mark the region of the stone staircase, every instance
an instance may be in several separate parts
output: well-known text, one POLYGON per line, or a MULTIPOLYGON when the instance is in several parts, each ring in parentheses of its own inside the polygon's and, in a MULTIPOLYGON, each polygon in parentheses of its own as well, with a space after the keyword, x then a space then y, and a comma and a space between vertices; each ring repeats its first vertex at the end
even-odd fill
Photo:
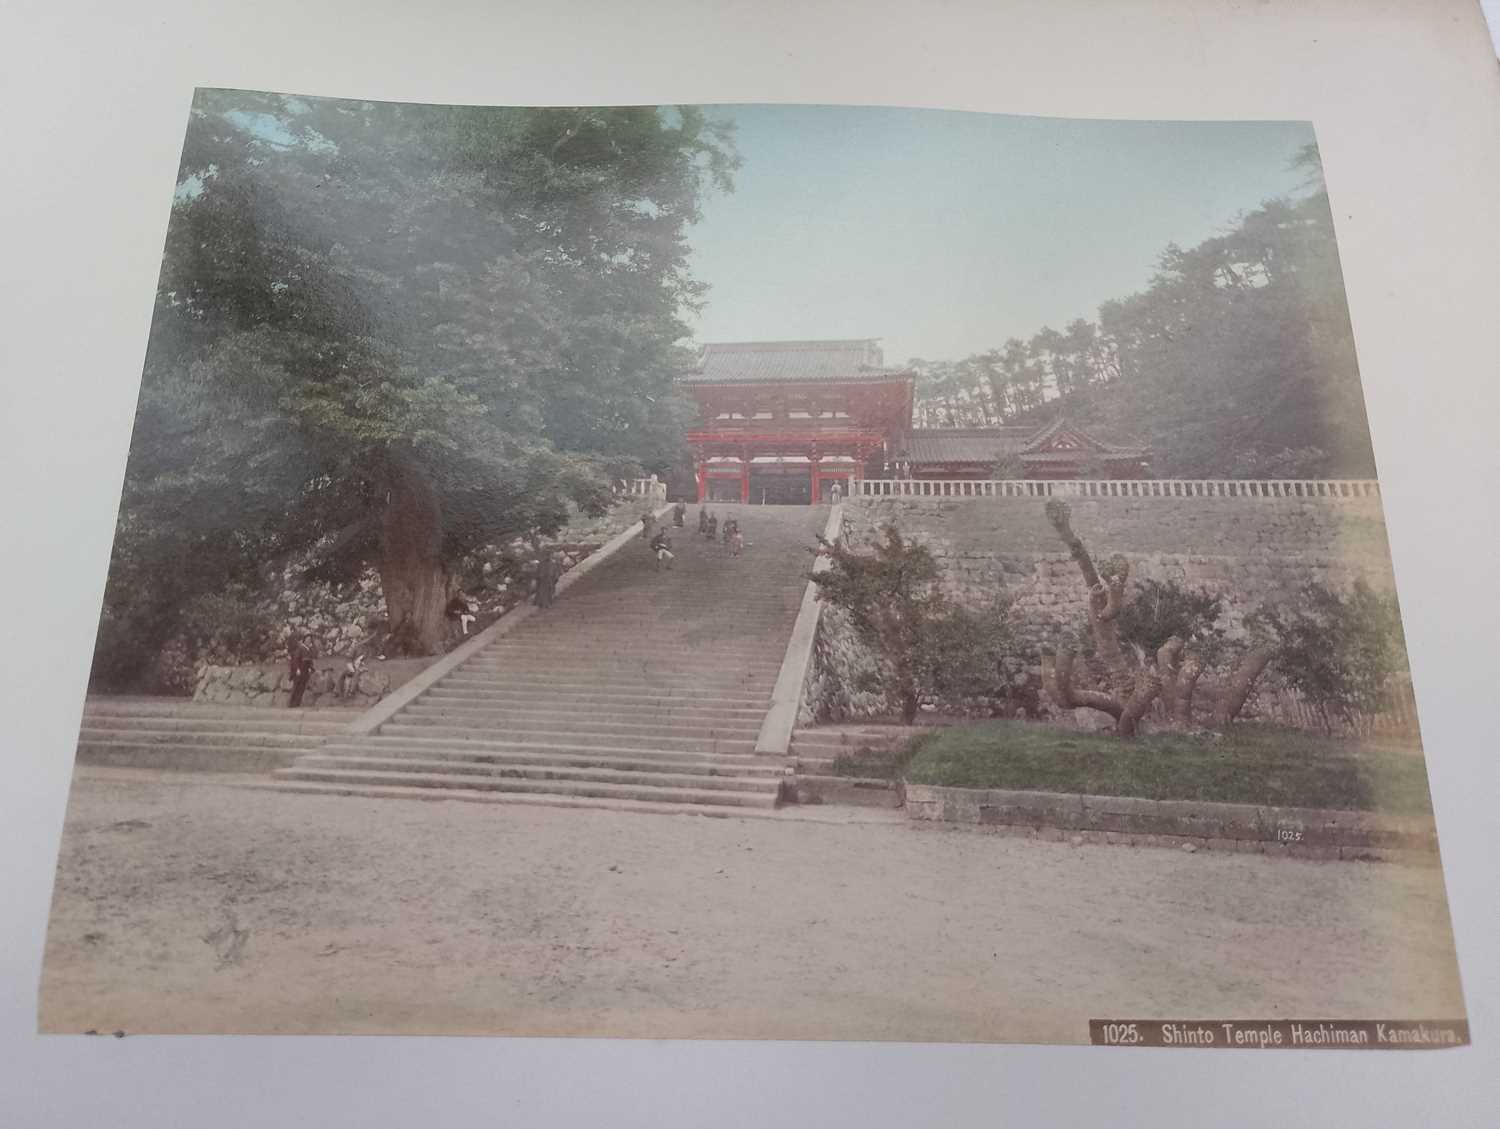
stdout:
POLYGON ((812 546, 828 517, 828 508, 712 505, 719 517, 738 516, 747 543, 740 558, 695 534, 696 507, 689 512, 689 528, 674 532, 674 567, 660 570, 644 542, 637 540, 562 595, 554 607, 533 616, 470 657, 368 736, 334 738, 274 774, 278 790, 556 804, 725 813, 775 807, 786 766, 782 757, 756 756, 754 747, 804 590, 812 546))
POLYGON ((889 758, 919 732, 920 728, 892 725, 853 723, 799 728, 794 731, 788 755, 795 769, 795 783, 803 802, 839 803, 892 808, 900 802, 894 780, 889 776, 889 758))
POLYGON ((292 764, 299 754, 316 749, 328 737, 342 733, 361 711, 353 708, 324 708, 295 710, 197 703, 189 700, 157 697, 91 696, 85 702, 76 763, 183 771, 262 773, 292 764))

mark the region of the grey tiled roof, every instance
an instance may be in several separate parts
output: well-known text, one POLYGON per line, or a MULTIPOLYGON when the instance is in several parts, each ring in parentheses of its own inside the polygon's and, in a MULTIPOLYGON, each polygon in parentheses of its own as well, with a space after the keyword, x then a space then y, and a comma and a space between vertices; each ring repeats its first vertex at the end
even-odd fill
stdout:
POLYGON ((875 339, 852 339, 848 340, 711 343, 703 347, 697 366, 682 377, 685 382, 700 383, 870 381, 910 375, 908 370, 885 367, 882 352, 875 339))
POLYGON ((986 429, 919 429, 911 432, 907 450, 913 463, 918 465, 944 463, 992 463, 1002 458, 1017 457, 1024 463, 1067 463, 1083 458, 1148 458, 1150 449, 1138 446, 1120 446, 1102 441, 1090 434, 1081 432, 1092 446, 1079 450, 1036 450, 1066 425, 1060 420, 1040 428, 1013 425, 986 429))
POLYGON ((1022 463, 1069 463, 1091 458, 1107 461, 1123 458, 1147 458, 1151 452, 1147 448, 1129 448, 1110 445, 1099 451, 1088 450, 1080 451, 1049 451, 1021 454, 1022 463))
POLYGON ((1071 453, 1064 451, 1052 452, 1035 450, 1058 432, 1065 430, 1077 430, 1098 448, 1096 454, 1105 455, 1132 456, 1149 456, 1150 448, 1132 444, 1118 445, 1101 440, 1096 435, 1072 427, 1063 417, 1059 417, 1035 433, 1026 445, 1028 449, 1027 458, 1042 458, 1071 457, 1071 453))
POLYGON ((1018 454, 1037 432, 1032 427, 1002 427, 990 429, 932 429, 911 431, 908 450, 913 463, 991 463, 1003 457, 1018 454))

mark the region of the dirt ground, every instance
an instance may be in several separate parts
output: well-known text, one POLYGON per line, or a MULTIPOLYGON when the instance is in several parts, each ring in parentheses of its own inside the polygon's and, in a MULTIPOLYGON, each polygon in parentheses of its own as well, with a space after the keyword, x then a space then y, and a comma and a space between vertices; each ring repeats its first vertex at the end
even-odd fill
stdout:
POLYGON ((44 1032, 442 1033, 950 1041, 1086 1041, 1089 1017, 1316 1018, 1458 1017, 1463 1013, 1440 873, 1435 867, 1304 861, 1162 849, 1056 844, 904 822, 725 819, 534 807, 311 796, 247 789, 230 779, 82 768, 68 810, 41 987, 40 1024, 44 1032))

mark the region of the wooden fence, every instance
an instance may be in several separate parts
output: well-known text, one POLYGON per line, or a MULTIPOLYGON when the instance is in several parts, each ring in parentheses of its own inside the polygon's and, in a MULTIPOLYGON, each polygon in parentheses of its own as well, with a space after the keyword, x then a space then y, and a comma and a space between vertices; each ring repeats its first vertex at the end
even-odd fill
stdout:
POLYGON ((1349 734, 1361 737, 1415 739, 1420 736, 1414 694, 1409 677, 1393 678, 1373 708, 1367 711, 1353 711, 1348 715, 1310 702, 1292 689, 1258 690, 1251 704, 1255 715, 1266 720, 1303 729, 1349 734))

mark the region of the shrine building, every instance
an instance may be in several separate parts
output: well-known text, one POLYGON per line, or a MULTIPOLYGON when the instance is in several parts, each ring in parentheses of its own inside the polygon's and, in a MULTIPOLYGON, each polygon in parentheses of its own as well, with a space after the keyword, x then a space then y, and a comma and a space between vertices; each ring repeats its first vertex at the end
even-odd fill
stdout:
POLYGON ((997 477, 1052 478, 1145 478, 1151 453, 1146 448, 1109 445, 1059 420, 1042 427, 1010 426, 986 429, 913 429, 914 371, 886 366, 876 339, 849 340, 723 343, 705 344, 694 367, 678 381, 696 401, 700 416, 685 438, 693 456, 698 501, 808 504, 830 500, 835 491, 849 497, 860 478, 987 479, 997 477))

